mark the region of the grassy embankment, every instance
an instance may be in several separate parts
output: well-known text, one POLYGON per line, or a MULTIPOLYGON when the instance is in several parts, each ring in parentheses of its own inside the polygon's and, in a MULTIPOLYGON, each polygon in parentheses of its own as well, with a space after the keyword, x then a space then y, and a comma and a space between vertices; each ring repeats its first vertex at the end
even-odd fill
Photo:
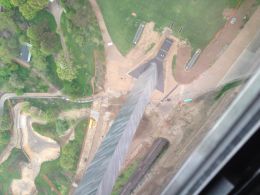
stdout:
POLYGON ((122 188, 128 181, 135 171, 137 169, 139 161, 137 160, 135 161, 123 170, 121 174, 119 175, 113 188, 112 195, 119 195, 122 188))
POLYGON ((241 83, 241 81, 233 81, 235 82, 231 82, 224 85, 217 93, 215 97, 215 101, 216 100, 220 99, 223 95, 225 95, 226 92, 240 85, 241 83))
POLYGON ((7 101, 4 106, 4 109, 3 114, 0 119, 0 155, 1 153, 7 145, 9 143, 10 137, 11 120, 9 112, 9 107, 8 109, 7 101))
POLYGON ((25 156, 21 150, 19 149, 13 149, 8 159, 0 165, 0 194, 11 194, 9 190, 9 188, 13 179, 17 179, 21 178, 20 167, 20 163, 23 162, 27 162, 27 160, 25 156))

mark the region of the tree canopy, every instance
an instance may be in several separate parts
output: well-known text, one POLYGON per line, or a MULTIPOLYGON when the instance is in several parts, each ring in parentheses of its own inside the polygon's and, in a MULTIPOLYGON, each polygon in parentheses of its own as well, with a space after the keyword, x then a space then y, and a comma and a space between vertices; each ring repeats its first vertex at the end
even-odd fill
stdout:
MULTIPOLYGON (((13 7, 12 3, 8 0, 0 0, 0 5, 2 5, 5 9, 9 9, 13 7)), ((18 0, 18 1, 19 1, 20 0, 18 0)))
POLYGON ((26 19, 30 20, 34 18, 38 12, 47 6, 49 1, 47 0, 11 0, 12 5, 20 8, 19 9, 19 10, 26 19))
POLYGON ((52 30, 50 26, 49 25, 47 20, 42 20, 35 24, 33 24, 29 27, 27 31, 27 35, 30 39, 30 41, 34 48, 35 48, 38 50, 39 47, 40 49, 40 51, 46 56, 57 53, 61 48, 60 38, 58 34, 56 32, 52 32, 52 30))
POLYGON ((1 57, 0 62, 4 63, 8 63, 10 62, 12 57, 15 56, 17 56, 19 52, 19 42, 18 38, 16 34, 18 30, 17 26, 12 19, 8 14, 9 13, 1 13, 0 16, 1 25, 0 26, 0 55, 1 57))
POLYGON ((72 81, 72 80, 76 78, 77 74, 77 70, 75 66, 73 66, 72 62, 69 56, 65 57, 63 52, 61 52, 58 57, 56 61, 57 61, 57 71, 58 77, 62 80, 72 81))

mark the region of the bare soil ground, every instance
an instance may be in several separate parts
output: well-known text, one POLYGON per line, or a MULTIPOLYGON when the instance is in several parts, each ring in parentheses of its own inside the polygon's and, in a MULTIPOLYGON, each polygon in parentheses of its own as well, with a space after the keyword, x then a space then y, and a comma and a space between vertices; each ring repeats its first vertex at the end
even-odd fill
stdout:
POLYGON ((158 107, 150 106, 147 110, 146 114, 141 123, 138 129, 133 142, 129 151, 126 165, 132 162, 136 159, 142 158, 149 148, 154 140, 158 137, 165 137, 170 141, 170 145, 164 154, 160 157, 134 193, 135 194, 150 195, 154 194, 155 195, 159 194, 163 188, 180 167, 184 161, 193 150, 219 117, 226 109, 235 97, 240 88, 237 89, 228 93, 218 102, 214 102, 214 93, 211 93, 196 100, 192 103, 188 104, 180 104, 174 108, 170 102, 166 102, 158 107), (162 116, 161 111, 166 106, 171 108, 170 112, 164 113, 162 116))
POLYGON ((73 119, 83 118, 89 116, 90 110, 89 108, 84 108, 80 109, 75 109, 67 111, 64 111, 59 114, 59 116, 60 118, 73 119))
POLYGON ((199 76, 203 72, 212 66, 219 57, 224 53, 227 48, 236 37, 241 30, 244 25, 245 21, 243 19, 244 16, 251 16, 256 8, 254 5, 256 0, 247 0, 240 6, 238 10, 234 9, 235 10, 229 9, 224 11, 222 16, 226 19, 226 23, 223 28, 218 31, 213 39, 203 51, 200 56, 198 60, 194 65, 193 68, 188 71, 185 71, 184 67, 186 63, 187 63, 191 56, 191 49, 189 45, 179 47, 178 50, 176 67, 176 71, 174 75, 175 78, 178 83, 186 84, 191 82, 199 76), (230 24, 231 18, 236 16, 237 20, 235 24, 230 24))

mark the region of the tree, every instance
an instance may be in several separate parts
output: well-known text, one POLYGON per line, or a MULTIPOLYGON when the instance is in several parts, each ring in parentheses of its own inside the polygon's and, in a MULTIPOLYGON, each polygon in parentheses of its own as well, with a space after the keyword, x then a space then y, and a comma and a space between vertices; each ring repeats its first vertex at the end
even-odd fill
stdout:
POLYGON ((75 152, 79 146, 78 145, 75 141, 73 141, 63 147, 62 150, 60 159, 60 163, 61 167, 65 169, 66 170, 71 170, 75 169, 77 161, 77 156, 78 156, 77 152, 75 152))
POLYGON ((75 26, 82 28, 86 28, 90 22, 94 19, 96 19, 92 17, 94 16, 90 14, 87 12, 92 10, 79 10, 81 11, 77 11, 72 17, 72 23, 76 25, 75 26))
POLYGON ((29 20, 33 19, 36 16, 37 12, 38 12, 44 8, 48 5, 48 0, 11 0, 12 5, 19 7, 19 10, 26 19, 29 20))
POLYGON ((1 5, 6 9, 11 9, 13 6, 9 0, 0 0, 0 5, 1 5))
POLYGON ((35 41, 39 40, 40 42, 42 39, 43 34, 47 32, 51 32, 51 30, 48 24, 48 21, 42 21, 36 24, 31 25, 28 29, 27 31, 27 35, 31 40, 35 41))
POLYGON ((48 62, 47 62, 45 54, 44 54, 36 48, 36 45, 32 47, 31 51, 32 57, 33 55, 32 61, 33 62, 31 62, 34 67, 38 67, 36 68, 40 70, 45 70, 47 66, 48 62))
POLYGON ((0 134, 2 130, 3 131, 9 131, 11 128, 11 123, 9 118, 7 114, 4 114, 0 119, 0 134))
POLYGON ((11 4, 15 6, 19 6, 25 3, 27 1, 25 0, 10 0, 11 4))
POLYGON ((56 61, 57 61, 57 69, 56 69, 58 77, 62 80, 72 81, 72 80, 76 78, 77 75, 77 71, 76 67, 73 67, 71 59, 67 55, 66 59, 63 52, 61 52, 58 57, 56 61))
POLYGON ((72 81, 72 80, 76 78, 77 71, 76 70, 72 68, 67 66, 63 66, 58 64, 57 71, 56 69, 58 77, 62 80, 72 81))
POLYGON ((40 46, 41 44, 41 51, 45 53, 47 55, 55 53, 57 53, 61 48, 60 38, 58 34, 54 32, 46 32, 46 34, 45 32, 41 38, 42 40, 40 46))
POLYGON ((19 10, 24 17, 28 20, 30 20, 34 18, 35 17, 38 10, 33 9, 30 5, 31 4, 24 3, 26 4, 23 4, 19 6, 19 10))
POLYGON ((55 124, 56 126, 56 131, 59 136, 63 135, 66 130, 68 130, 69 126, 68 122, 65 120, 58 119, 55 124))

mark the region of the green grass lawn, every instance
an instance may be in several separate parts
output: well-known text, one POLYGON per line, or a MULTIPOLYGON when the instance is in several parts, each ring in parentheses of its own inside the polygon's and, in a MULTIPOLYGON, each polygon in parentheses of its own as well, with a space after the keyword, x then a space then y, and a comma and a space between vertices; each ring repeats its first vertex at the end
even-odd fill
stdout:
POLYGON ((0 194, 11 194, 9 190, 11 183, 13 179, 18 179, 21 177, 20 168, 20 164, 22 161, 27 162, 27 160, 25 156, 20 149, 13 149, 8 159, 0 165, 0 194))
POLYGON ((214 35, 224 23, 222 12, 227 7, 234 7, 242 0, 159 0, 125 0, 121 1, 115 0, 98 0, 101 9, 110 34, 114 42, 122 53, 126 54, 131 47, 134 36, 139 24, 143 21, 147 22, 154 21, 156 25, 156 29, 161 31, 163 27, 171 25, 173 23, 174 34, 189 41, 194 49, 205 47, 209 41, 213 38, 214 35), (130 14, 134 12, 138 15, 135 17, 130 14), (177 33, 182 26, 183 29, 181 33, 177 33))
POLYGON ((218 91, 215 97, 215 100, 217 100, 223 96, 226 92, 236 87, 241 84, 241 81, 233 81, 235 82, 231 82, 224 85, 219 92, 218 91))
POLYGON ((56 120, 58 116, 59 113, 63 111, 67 111, 73 109, 77 109, 90 107, 91 105, 91 103, 80 103, 68 101, 60 99, 35 99, 25 98, 25 101, 30 103, 30 106, 36 107, 44 112, 49 113, 53 116, 55 121, 56 120))
POLYGON ((176 60, 177 56, 175 55, 174 54, 172 61, 172 73, 174 77, 174 73, 176 65, 176 60))

